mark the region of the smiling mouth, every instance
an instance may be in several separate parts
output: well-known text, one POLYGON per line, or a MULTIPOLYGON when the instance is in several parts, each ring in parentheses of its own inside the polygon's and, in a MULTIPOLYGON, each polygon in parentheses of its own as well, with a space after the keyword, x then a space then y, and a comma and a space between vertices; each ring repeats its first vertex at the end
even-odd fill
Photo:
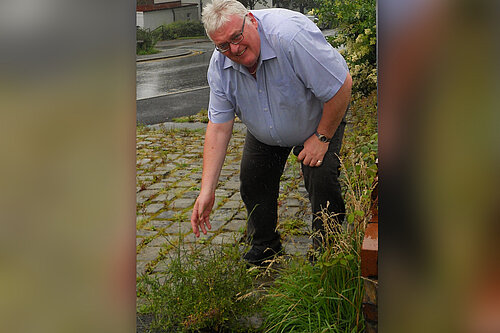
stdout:
POLYGON ((248 48, 243 49, 239 54, 236 54, 237 57, 238 55, 238 57, 242 55, 246 50, 248 48))

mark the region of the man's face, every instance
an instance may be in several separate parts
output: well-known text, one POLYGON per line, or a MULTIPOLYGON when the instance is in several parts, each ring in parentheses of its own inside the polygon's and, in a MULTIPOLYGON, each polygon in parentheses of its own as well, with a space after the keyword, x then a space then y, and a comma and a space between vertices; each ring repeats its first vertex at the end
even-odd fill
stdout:
POLYGON ((258 23, 250 12, 246 17, 247 18, 235 15, 231 16, 230 20, 219 29, 210 35, 211 39, 217 46, 225 43, 229 43, 229 49, 222 53, 233 61, 247 67, 251 67, 257 62, 260 52, 260 37, 257 29, 258 23), (243 38, 237 45, 230 43, 234 38, 238 36, 241 32, 244 19, 243 38))

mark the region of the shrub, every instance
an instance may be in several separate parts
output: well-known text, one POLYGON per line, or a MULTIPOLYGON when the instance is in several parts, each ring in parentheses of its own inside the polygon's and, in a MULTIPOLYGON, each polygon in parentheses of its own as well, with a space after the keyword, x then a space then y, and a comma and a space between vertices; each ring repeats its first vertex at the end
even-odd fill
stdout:
POLYGON ((324 0, 319 3, 319 7, 313 12, 318 16, 320 24, 331 26, 336 29, 336 35, 328 38, 330 43, 343 55, 347 62, 353 79, 353 92, 366 96, 370 94, 377 86, 376 31, 376 0, 324 0))
POLYGON ((156 29, 161 40, 168 40, 175 39, 183 37, 190 37, 203 36, 205 35, 205 31, 202 23, 198 21, 179 21, 164 25, 163 25, 156 29))
POLYGON ((153 53, 154 47, 158 41, 159 37, 157 33, 148 29, 137 28, 136 34, 136 38, 138 42, 137 44, 136 51, 137 54, 144 53, 153 53))

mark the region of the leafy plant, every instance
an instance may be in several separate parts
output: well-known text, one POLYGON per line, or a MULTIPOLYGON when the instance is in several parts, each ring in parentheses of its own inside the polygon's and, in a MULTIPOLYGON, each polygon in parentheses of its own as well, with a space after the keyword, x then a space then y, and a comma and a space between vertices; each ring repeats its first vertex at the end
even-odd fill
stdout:
POLYGON ((304 234, 304 228, 308 225, 303 220, 299 219, 286 219, 284 220, 279 222, 279 226, 283 231, 283 236, 287 234, 292 235, 300 235, 304 234))
POLYGON ((376 0, 322 0, 314 13, 319 19, 319 23, 325 25, 335 28, 336 32, 335 36, 329 37, 329 41, 345 58, 353 78, 353 92, 366 96, 376 89, 377 85, 377 70, 376 47, 377 40, 376 33, 376 0))

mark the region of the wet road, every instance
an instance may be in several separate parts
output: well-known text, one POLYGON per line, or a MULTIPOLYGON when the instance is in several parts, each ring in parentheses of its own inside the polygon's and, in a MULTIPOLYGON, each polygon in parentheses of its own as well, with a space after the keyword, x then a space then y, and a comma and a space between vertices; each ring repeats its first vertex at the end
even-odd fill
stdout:
POLYGON ((197 50, 192 55, 175 58, 171 58, 142 62, 137 63, 136 85, 137 99, 141 99, 159 96, 175 92, 208 86, 206 75, 211 54, 211 52, 201 50, 197 50))
POLYGON ((191 44, 176 47, 177 50, 189 50, 193 53, 187 56, 140 62, 136 62, 137 122, 149 125, 169 121, 173 118, 195 114, 202 109, 208 107, 209 92, 206 74, 214 45, 209 41, 201 43, 191 44))

